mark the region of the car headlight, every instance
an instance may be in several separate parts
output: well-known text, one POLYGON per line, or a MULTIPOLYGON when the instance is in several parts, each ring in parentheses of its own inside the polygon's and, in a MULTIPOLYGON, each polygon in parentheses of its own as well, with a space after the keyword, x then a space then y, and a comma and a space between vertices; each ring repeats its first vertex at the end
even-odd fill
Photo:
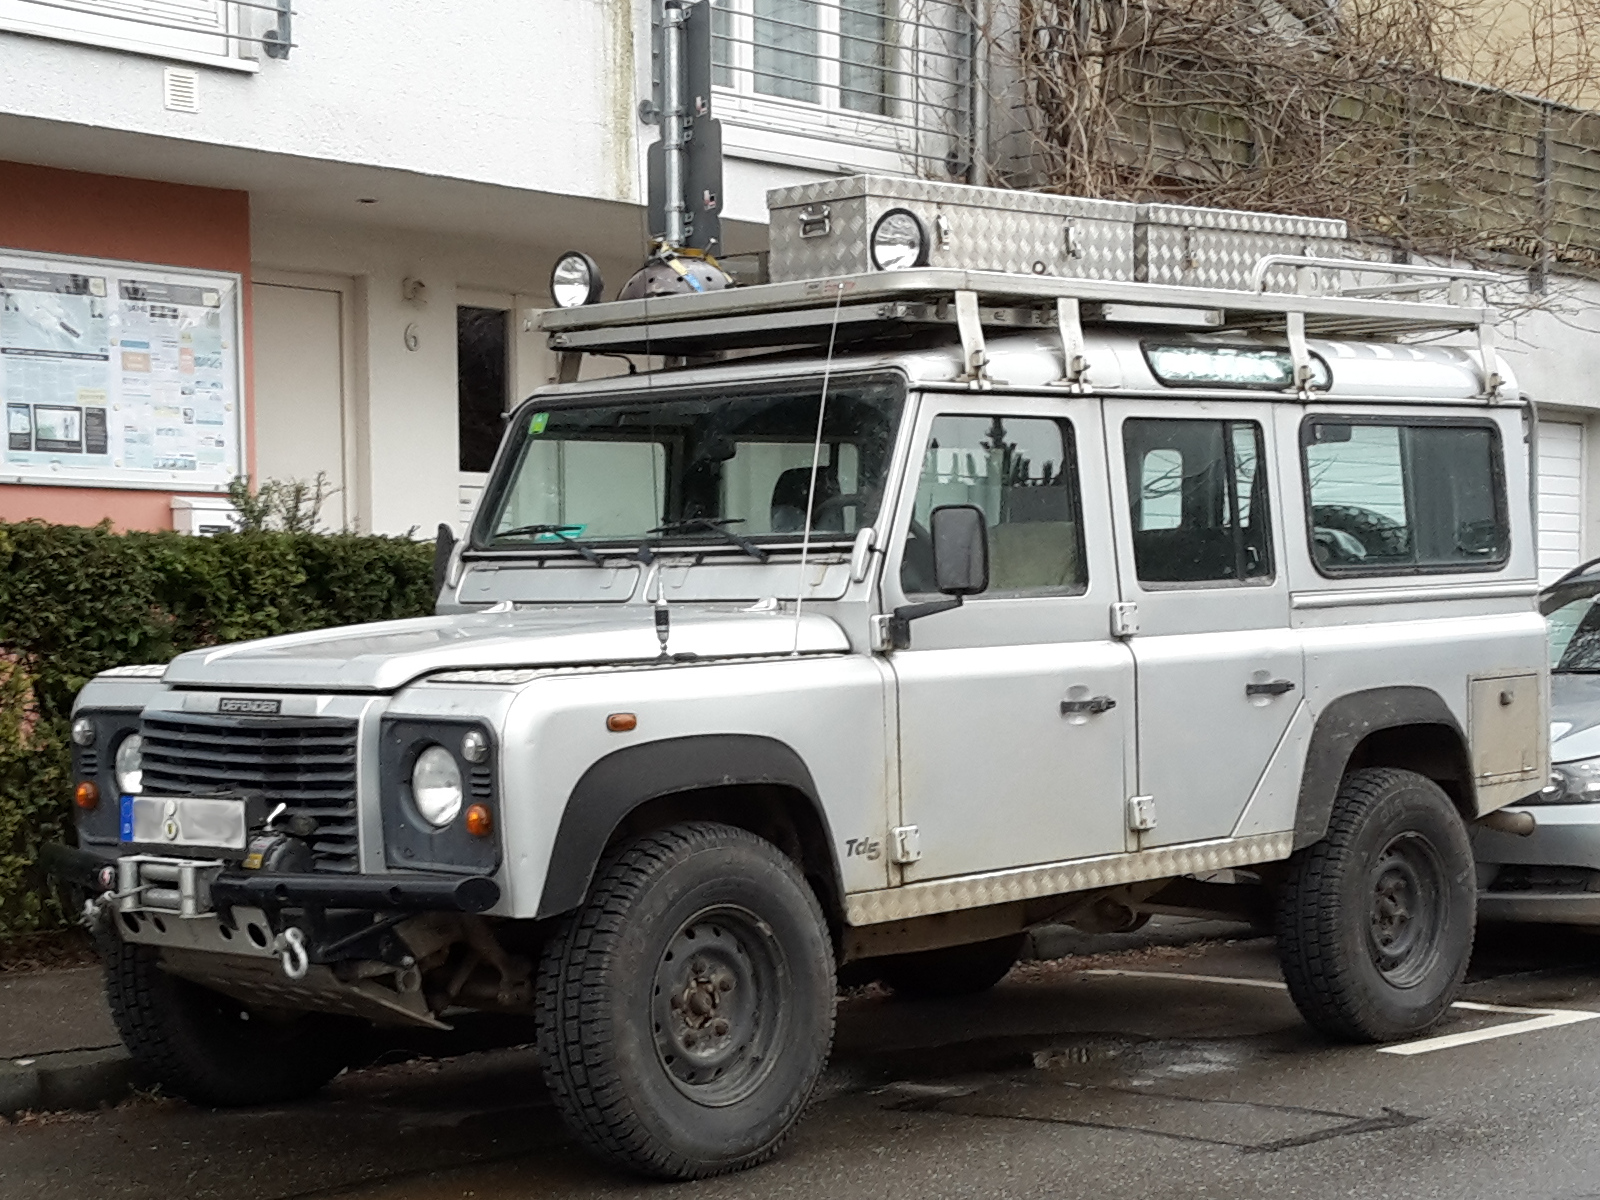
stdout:
POLYGON ((599 267, 591 257, 581 251, 568 251, 556 261, 550 278, 550 292, 552 300, 558 308, 570 308, 596 303, 601 297, 603 285, 599 267))
POLYGON ((869 240, 871 258, 874 266, 881 270, 894 270, 927 265, 928 241, 923 225, 916 215, 907 209, 895 208, 883 213, 873 227, 869 240))
POLYGON ((1553 767, 1549 785, 1524 803, 1555 804, 1600 803, 1600 757, 1558 764, 1553 767))
POLYGON ((142 736, 138 733, 130 733, 121 740, 116 749, 114 766, 119 795, 139 794, 142 782, 142 736))
POLYGON ((420 816, 435 828, 443 828, 451 824, 460 812, 464 795, 462 773, 454 755, 442 746, 432 744, 419 755, 413 768, 411 781, 414 804, 420 816))

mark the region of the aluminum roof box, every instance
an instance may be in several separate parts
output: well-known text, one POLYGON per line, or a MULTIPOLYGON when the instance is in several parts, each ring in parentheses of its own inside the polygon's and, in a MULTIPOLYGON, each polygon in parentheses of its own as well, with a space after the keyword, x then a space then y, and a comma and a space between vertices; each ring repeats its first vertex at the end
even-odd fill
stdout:
POLYGON ((886 176, 856 175, 768 191, 770 272, 773 283, 873 272, 868 241, 874 224, 890 209, 906 209, 918 217, 928 239, 927 266, 1071 278, 1129 281, 1135 280, 1135 204, 886 176))
MULTIPOLYGON (((1135 232, 1135 278, 1145 282, 1237 290, 1254 290, 1252 273, 1258 260, 1268 255, 1287 254, 1316 257, 1370 257, 1348 242, 1348 228, 1343 220, 1164 204, 1140 205, 1135 232)), ((1281 266, 1268 273, 1266 285, 1268 291, 1294 291, 1293 268, 1281 266)))

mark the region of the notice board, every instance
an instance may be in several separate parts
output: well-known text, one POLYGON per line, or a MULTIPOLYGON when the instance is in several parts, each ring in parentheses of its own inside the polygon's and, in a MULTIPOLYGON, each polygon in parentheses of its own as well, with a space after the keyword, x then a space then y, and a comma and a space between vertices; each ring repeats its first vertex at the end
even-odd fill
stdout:
POLYGON ((0 250, 0 394, 4 401, 5 441, 0 457, 0 482, 222 492, 244 470, 241 284, 238 274, 0 250))

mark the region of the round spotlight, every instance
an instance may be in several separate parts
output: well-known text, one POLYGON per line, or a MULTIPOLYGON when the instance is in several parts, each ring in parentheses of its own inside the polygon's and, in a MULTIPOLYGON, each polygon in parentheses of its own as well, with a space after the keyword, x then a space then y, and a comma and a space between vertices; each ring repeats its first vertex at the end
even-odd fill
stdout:
POLYGON ((412 774, 413 799, 418 813, 430 825, 440 829, 452 823, 460 812, 463 800, 463 782, 460 769, 454 756, 442 746, 431 745, 418 756, 412 774))
POLYGON ((603 288, 603 282, 598 266, 591 257, 581 251, 569 251, 558 258, 551 273, 550 292, 552 300, 560 308, 570 308, 595 303, 600 299, 603 288))
POLYGON ((489 747, 487 737, 479 730, 469 730, 462 738, 462 756, 469 762, 476 764, 484 762, 488 755, 489 747))
POLYGON ((915 214, 905 208, 894 208, 883 213, 873 227, 870 238, 870 252, 873 265, 879 270, 896 270, 927 265, 928 258, 928 240, 923 225, 915 214))
POLYGON ((96 739, 96 729, 93 721, 86 717, 79 717, 72 723, 71 730, 72 741, 79 746, 86 747, 92 745, 96 739))

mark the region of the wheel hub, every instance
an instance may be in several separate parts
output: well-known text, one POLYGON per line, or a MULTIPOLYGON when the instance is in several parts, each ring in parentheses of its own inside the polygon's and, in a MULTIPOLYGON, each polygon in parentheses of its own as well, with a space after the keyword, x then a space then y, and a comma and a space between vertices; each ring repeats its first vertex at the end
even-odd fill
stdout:
POLYGON ((1426 839, 1411 833, 1393 839, 1378 858, 1371 874, 1368 948, 1375 966, 1390 983, 1401 988, 1413 985, 1426 975, 1438 948, 1444 916, 1442 867, 1437 853, 1426 839))
POLYGON ((744 909, 708 909, 687 920, 668 943, 656 970, 653 993, 653 1030, 658 1059, 678 1088, 702 1104, 718 1106, 734 1103, 748 1095, 767 1074, 776 1044, 781 953, 769 927, 744 909))

